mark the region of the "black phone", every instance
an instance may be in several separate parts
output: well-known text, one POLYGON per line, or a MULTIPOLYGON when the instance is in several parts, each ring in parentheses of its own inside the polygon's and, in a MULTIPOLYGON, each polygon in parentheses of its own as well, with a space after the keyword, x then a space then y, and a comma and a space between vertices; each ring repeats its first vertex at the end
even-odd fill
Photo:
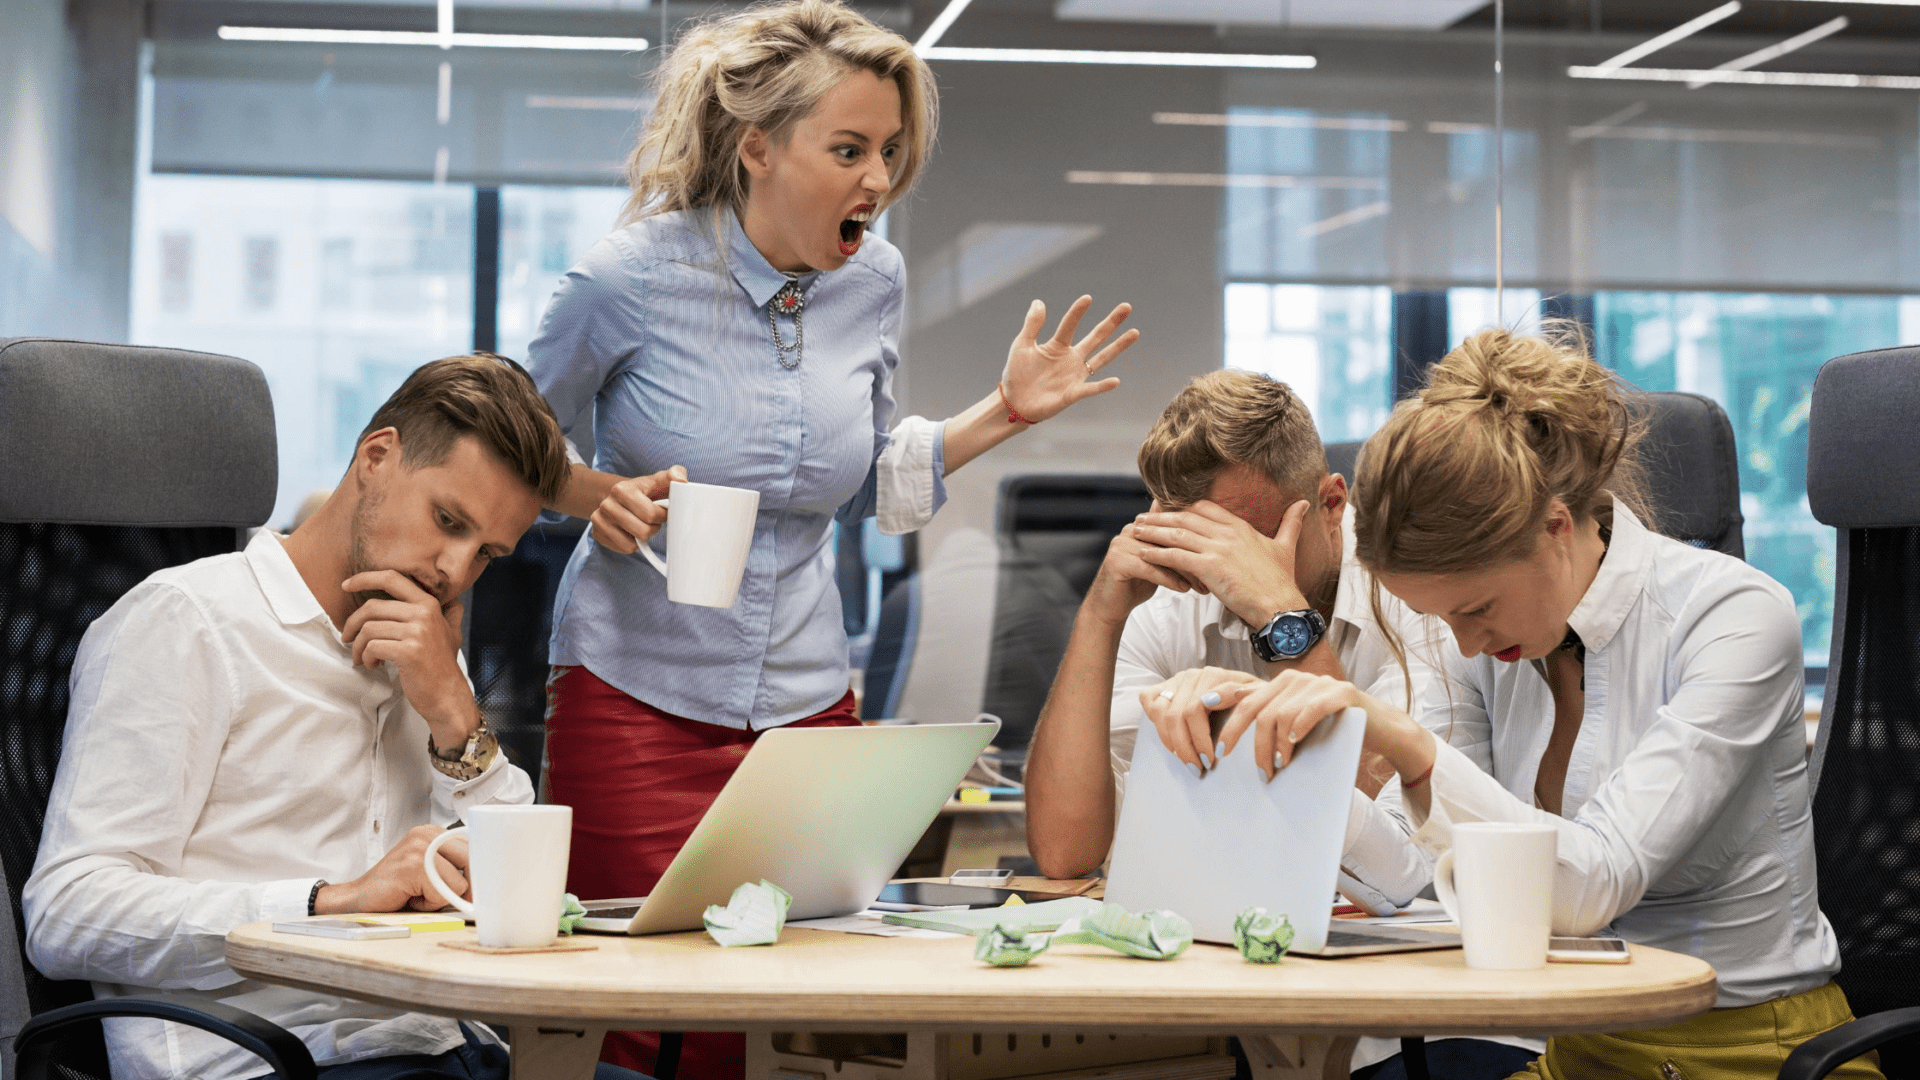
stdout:
POLYGON ((1061 898, 1068 894, 1049 893, 1031 890, 952 884, 937 882, 895 882, 887 885, 876 898, 875 905, 898 905, 919 908, 953 907, 964 906, 975 909, 1001 907, 1010 899, 1017 896, 1024 902, 1032 903, 1061 898))

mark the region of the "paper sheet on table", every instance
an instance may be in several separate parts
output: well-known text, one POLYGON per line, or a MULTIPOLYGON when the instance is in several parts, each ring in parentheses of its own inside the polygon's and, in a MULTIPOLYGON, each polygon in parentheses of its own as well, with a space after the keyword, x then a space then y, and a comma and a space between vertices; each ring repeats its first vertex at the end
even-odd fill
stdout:
POLYGON ((869 910, 852 915, 813 919, 793 922, 786 925, 802 928, 888 937, 913 938, 948 938, 967 935, 919 927, 889 924, 881 921, 888 912, 869 910))
POLYGON ((1018 933, 1046 932, 1055 930, 1071 919, 1092 916, 1102 908, 1101 901, 1079 896, 1038 903, 966 910, 887 913, 883 920, 889 924, 920 927, 976 935, 997 925, 1018 933))
POLYGON ((763 879, 757 883, 744 883, 737 887, 727 905, 708 905, 702 919, 708 934, 723 947, 777 944, 792 899, 791 895, 774 883, 763 879))

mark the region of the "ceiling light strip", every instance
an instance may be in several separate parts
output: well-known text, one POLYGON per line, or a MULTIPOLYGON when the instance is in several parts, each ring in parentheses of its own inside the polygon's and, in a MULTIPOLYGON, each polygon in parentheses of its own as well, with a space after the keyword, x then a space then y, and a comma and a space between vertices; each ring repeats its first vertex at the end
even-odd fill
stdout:
POLYGON ((1920 90, 1920 76, 1793 72, 1761 72, 1753 71, 1719 72, 1707 69, 1628 68, 1607 70, 1589 66, 1574 66, 1567 69, 1571 78, 1678 83, 1689 83, 1707 76, 1712 82, 1746 85, 1912 90, 1920 90))
MULTIPOLYGON (((1746 70, 1766 63, 1844 30, 1849 24, 1849 20, 1843 16, 1831 20, 1801 34, 1719 65, 1713 71, 1718 72, 1732 72, 1746 70)), ((1725 77, 1719 76, 1689 81, 1689 89, 1696 89, 1725 77)))
POLYGON ((1051 63, 1309 70, 1317 65, 1316 57, 1306 55, 1241 54, 1002 48, 932 47, 920 52, 929 61, 940 60, 1030 63, 1051 63))
POLYGON ((1151 115, 1153 123, 1168 125, 1234 127, 1264 127, 1298 129, 1304 128, 1337 130, 1403 132, 1407 130, 1405 121, 1379 118, 1346 118, 1257 113, 1211 113, 1156 112, 1151 115))
POLYGON ((1623 67, 1657 51, 1694 34, 1739 12, 1743 6, 1738 0, 1727 3, 1600 63, 1597 67, 1606 71, 1623 67))
POLYGON ((1386 182, 1383 178, 1363 177, 1285 175, 1267 174, 1227 174, 1119 171, 1074 170, 1066 173, 1067 183, 1130 186, 1293 188, 1313 188, 1347 190, 1385 190, 1386 182))
POLYGON ((439 47, 482 47, 545 50, 637 52, 648 49, 650 43, 644 38, 586 37, 476 33, 465 32, 446 34, 430 31, 347 30, 240 26, 221 26, 218 30, 219 39, 234 41, 331 44, 399 45, 439 47))
POLYGON ((924 57, 927 50, 933 48, 945 33, 970 4, 972 0, 949 0, 948 4, 928 27, 914 47, 915 52, 924 57))

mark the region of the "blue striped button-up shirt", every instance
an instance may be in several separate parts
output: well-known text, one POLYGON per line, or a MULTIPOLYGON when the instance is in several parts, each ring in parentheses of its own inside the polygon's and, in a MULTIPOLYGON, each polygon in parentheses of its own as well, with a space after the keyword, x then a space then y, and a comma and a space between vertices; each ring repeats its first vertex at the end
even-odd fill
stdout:
MULTIPOLYGON (((647 475, 680 463, 693 481, 751 488, 760 492, 758 521, 738 601, 728 610, 668 602, 664 578, 638 555, 618 555, 583 535, 558 588, 550 656, 555 665, 584 665, 609 684, 667 713, 738 729, 775 727, 820 712, 842 697, 848 688, 848 655, 830 540, 834 519, 850 523, 878 514, 883 528, 894 533, 920 527, 944 501, 941 426, 911 416, 889 431, 895 409, 892 388, 903 311, 904 263, 897 249, 872 234, 842 269, 803 274, 805 353, 791 370, 778 361, 767 306, 786 278, 757 251, 730 214, 723 216, 724 266, 708 214, 666 213, 646 218, 604 237, 562 281, 529 352, 529 369, 563 424, 594 404, 595 469, 625 476, 647 475)), ((782 338, 793 340, 792 320, 780 317, 782 338)), ((671 526, 653 544, 666 555, 671 526)))

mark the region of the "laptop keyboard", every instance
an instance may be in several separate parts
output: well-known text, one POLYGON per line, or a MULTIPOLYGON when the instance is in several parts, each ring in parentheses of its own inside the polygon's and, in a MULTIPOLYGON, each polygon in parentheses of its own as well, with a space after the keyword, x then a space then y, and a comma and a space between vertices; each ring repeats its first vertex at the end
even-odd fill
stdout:
POLYGON ((585 917, 597 919, 631 919, 640 911, 640 904, 616 907, 588 909, 585 917))

